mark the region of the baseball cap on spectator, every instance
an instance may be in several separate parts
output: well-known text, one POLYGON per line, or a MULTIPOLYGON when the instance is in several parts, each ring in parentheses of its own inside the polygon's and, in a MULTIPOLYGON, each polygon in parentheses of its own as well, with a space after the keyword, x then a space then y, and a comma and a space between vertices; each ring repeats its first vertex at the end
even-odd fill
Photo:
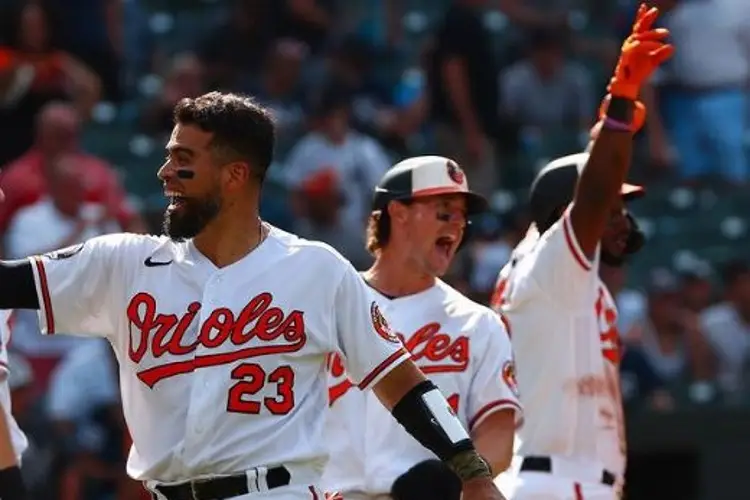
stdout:
POLYGON ((656 268, 651 271, 648 282, 647 289, 649 296, 660 296, 673 295, 679 293, 680 289, 680 285, 679 281, 673 272, 666 268, 656 268))
POLYGON ((304 181, 300 187, 301 192, 311 198, 318 198, 331 196, 335 196, 339 191, 339 182, 337 172, 332 168, 327 168, 313 174, 304 181))
POLYGON ((679 270, 679 274, 683 281, 691 283, 697 281, 708 281, 712 279, 714 272, 711 266, 707 261, 697 260, 679 270))

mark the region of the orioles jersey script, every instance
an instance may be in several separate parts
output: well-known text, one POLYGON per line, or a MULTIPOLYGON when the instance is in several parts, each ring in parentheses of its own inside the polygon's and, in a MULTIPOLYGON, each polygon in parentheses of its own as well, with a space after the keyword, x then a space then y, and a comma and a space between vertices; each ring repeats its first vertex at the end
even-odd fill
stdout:
POLYGON ((328 352, 344 352, 349 370, 360 389, 369 388, 409 356, 400 341, 387 333, 387 324, 373 325, 373 316, 380 316, 372 293, 349 263, 326 244, 304 240, 267 225, 269 235, 257 248, 233 264, 219 269, 198 251, 191 240, 179 243, 162 237, 121 234, 98 237, 76 247, 32 259, 40 306, 39 314, 43 333, 67 332, 108 338, 118 359, 124 413, 133 442, 126 469, 133 478, 167 483, 276 465, 315 470, 314 481, 320 478, 327 452, 322 438, 327 400, 325 361, 328 352))
POLYGON ((526 413, 523 427, 519 431, 519 455, 563 456, 572 457, 608 470, 621 478, 625 468, 625 435, 619 378, 619 335, 616 329, 617 312, 613 299, 599 277, 599 248, 591 262, 580 249, 567 210, 563 216, 540 237, 533 227, 523 242, 515 249, 510 261, 501 272, 492 301, 493 308, 502 312, 508 321, 512 343, 518 367, 518 383, 526 413))
MULTIPOLYGON (((489 309, 473 302, 443 282, 438 280, 434 286, 418 294, 391 299, 376 293, 382 311, 388 316, 392 329, 411 353, 413 360, 439 388, 465 427, 471 431, 493 412, 509 408, 517 411, 517 419, 521 414, 516 391, 514 363, 509 339, 500 318, 489 309)), ((358 492, 373 495, 388 493, 394 480, 417 463, 436 456, 422 446, 399 425, 379 402, 374 394, 355 391, 351 375, 346 372, 339 356, 334 354, 329 358, 329 401, 331 406, 326 435, 331 457, 322 481, 323 487, 329 491, 340 491, 346 499, 347 493, 358 492)))
POLYGON ((14 451, 19 462, 23 453, 29 445, 26 437, 20 429, 12 415, 11 399, 10 388, 8 383, 9 373, 9 368, 8 345, 10 341, 11 333, 10 327, 11 311, 0 311, 0 405, 5 413, 7 422, 14 451))

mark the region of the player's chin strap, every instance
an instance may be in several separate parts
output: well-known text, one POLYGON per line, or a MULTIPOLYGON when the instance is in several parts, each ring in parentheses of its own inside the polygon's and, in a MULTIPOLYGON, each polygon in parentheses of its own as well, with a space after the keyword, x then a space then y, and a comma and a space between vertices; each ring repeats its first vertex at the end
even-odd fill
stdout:
POLYGON ((462 481, 480 477, 493 478, 490 466, 476 451, 468 434, 437 387, 431 381, 427 380, 416 385, 393 408, 392 413, 395 418, 417 441, 436 455, 451 468, 462 481))

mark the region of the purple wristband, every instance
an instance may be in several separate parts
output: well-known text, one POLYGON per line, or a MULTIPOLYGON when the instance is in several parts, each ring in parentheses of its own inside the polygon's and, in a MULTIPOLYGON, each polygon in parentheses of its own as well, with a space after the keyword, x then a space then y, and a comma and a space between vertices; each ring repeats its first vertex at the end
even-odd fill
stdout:
POLYGON ((607 128, 607 129, 620 131, 631 132, 633 127, 629 124, 607 117, 603 120, 603 128, 607 128))

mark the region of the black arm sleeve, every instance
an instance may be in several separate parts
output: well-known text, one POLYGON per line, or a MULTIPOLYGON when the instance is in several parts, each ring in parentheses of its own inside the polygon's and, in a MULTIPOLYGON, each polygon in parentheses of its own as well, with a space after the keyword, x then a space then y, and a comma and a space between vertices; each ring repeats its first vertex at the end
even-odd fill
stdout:
POLYGON ((39 305, 31 262, 25 258, 24 260, 6 261, 0 261, 0 309, 39 309, 39 305))

